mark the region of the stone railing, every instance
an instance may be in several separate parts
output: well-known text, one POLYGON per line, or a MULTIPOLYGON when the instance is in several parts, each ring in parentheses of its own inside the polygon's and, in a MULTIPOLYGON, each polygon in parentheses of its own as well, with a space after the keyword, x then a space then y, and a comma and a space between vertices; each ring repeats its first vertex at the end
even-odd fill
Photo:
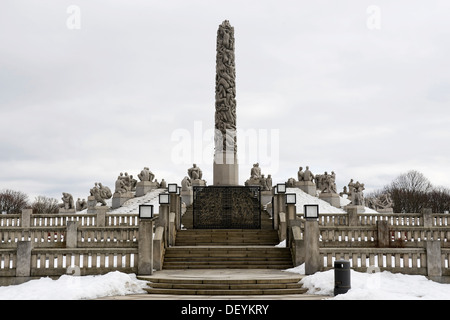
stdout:
MULTIPOLYGON (((138 214, 109 214, 100 209, 98 214, 32 214, 30 209, 24 209, 20 215, 0 215, 0 285, 5 285, 27 281, 32 277, 49 276, 59 276, 64 274, 85 275, 103 274, 115 270, 128 273, 136 273, 142 275, 152 274, 154 269, 161 270, 163 261, 165 248, 174 242, 176 233, 180 226, 180 205, 173 205, 176 212, 172 212, 168 205, 161 205, 159 210, 160 214, 152 219, 139 220, 138 214)), ((178 201, 179 196, 173 194, 171 200, 178 201)))
POLYGON ((278 213, 278 228, 287 228, 286 232, 279 230, 279 234, 286 234, 292 253, 295 266, 305 263, 306 274, 311 274, 317 271, 333 268, 334 261, 341 259, 350 261, 352 269, 364 272, 374 270, 397 272, 408 274, 419 274, 438 279, 443 276, 450 276, 450 226, 447 225, 450 214, 434 214, 427 211, 422 214, 359 214, 352 212, 345 214, 321 214, 317 220, 305 220, 302 215, 296 215, 295 218, 281 223, 287 215, 283 212, 278 213))
POLYGON ((76 214, 32 214, 30 209, 24 209, 21 214, 4 214, 0 215, 0 227, 51 227, 66 226, 68 221, 74 221, 78 222, 80 226, 122 226, 126 225, 131 226, 137 226, 139 222, 138 215, 137 213, 133 214, 126 214, 108 213, 102 216, 95 214, 80 213, 76 214))

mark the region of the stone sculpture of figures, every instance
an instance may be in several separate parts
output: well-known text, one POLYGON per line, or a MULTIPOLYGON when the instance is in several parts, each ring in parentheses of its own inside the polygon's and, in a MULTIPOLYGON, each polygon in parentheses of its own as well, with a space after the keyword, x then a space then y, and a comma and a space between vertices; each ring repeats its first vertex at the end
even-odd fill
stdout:
POLYGON ((304 181, 304 176, 303 167, 299 167, 298 176, 298 181, 304 181))
POLYGON ((219 27, 217 35, 216 74, 215 101, 215 127, 216 131, 215 136, 215 149, 218 150, 236 151, 236 137, 235 133, 236 127, 236 107, 235 70, 234 37, 234 29, 226 19, 219 27))
POLYGON ((193 167, 189 169, 188 170, 188 174, 190 178, 190 179, 195 180, 202 180, 202 170, 195 164, 193 164, 193 167))
POLYGON ((255 163, 252 168, 250 172, 250 177, 245 183, 246 186, 260 186, 262 191, 267 191, 272 190, 272 178, 270 173, 266 179, 264 175, 265 174, 261 174, 261 168, 259 167, 259 163, 255 163))
POLYGON ((62 195, 64 196, 60 199, 62 199, 63 203, 59 205, 60 207, 65 209, 66 210, 73 209, 75 208, 73 198, 71 194, 63 192, 62 195))
POLYGON ((352 201, 353 201, 355 205, 360 205, 364 206, 364 198, 363 191, 365 190, 364 185, 363 183, 359 183, 359 181, 357 181, 354 186, 354 190, 351 192, 354 194, 353 197, 352 201))
POLYGON ((131 174, 130 177, 126 171, 125 174, 121 173, 120 174, 117 179, 115 183, 115 193, 123 193, 136 190, 137 180, 132 178, 134 177, 131 174))
POLYGON ((102 207, 107 205, 105 201, 106 199, 110 199, 112 196, 111 190, 108 187, 104 186, 100 183, 95 183, 95 186, 91 189, 90 190, 90 195, 94 197, 97 202, 101 203, 102 207))
POLYGON ((79 197, 76 203, 76 211, 81 211, 87 209, 87 203, 85 199, 82 199, 82 201, 79 197))
POLYGON ((115 185, 115 193, 124 193, 128 191, 127 186, 125 180, 123 176, 123 173, 120 173, 120 174, 116 180, 115 185))
POLYGON ((348 184, 348 191, 347 193, 348 197, 353 205, 360 205, 364 206, 365 203, 364 198, 363 192, 365 189, 364 184, 357 181, 356 183, 352 182, 354 181, 352 178, 348 184))
POLYGON ((152 182, 155 176, 149 169, 148 167, 144 167, 144 169, 138 175, 138 179, 139 177, 140 181, 150 181, 152 182))
POLYGON ((309 166, 306 166, 306 169, 303 174, 303 180, 306 181, 312 181, 314 180, 314 176, 312 172, 309 170, 309 166))
POLYGON ((192 184, 190 178, 187 176, 185 176, 181 182, 181 190, 183 191, 187 191, 191 189, 192 189, 192 184))
POLYGON ((317 189, 321 191, 323 193, 337 193, 336 185, 335 180, 336 174, 335 176, 334 170, 330 176, 326 171, 323 175, 317 175, 315 176, 317 189))
POLYGON ((381 210, 392 209, 393 205, 393 202, 391 197, 388 193, 384 193, 374 198, 368 199, 368 206, 373 209, 376 210, 381 210))
POLYGON ((266 190, 271 191, 272 189, 273 184, 271 175, 269 174, 266 180, 266 186, 265 184, 266 190))
POLYGON ((250 179, 259 179, 261 176, 261 170, 258 163, 255 164, 254 163, 250 173, 250 179))

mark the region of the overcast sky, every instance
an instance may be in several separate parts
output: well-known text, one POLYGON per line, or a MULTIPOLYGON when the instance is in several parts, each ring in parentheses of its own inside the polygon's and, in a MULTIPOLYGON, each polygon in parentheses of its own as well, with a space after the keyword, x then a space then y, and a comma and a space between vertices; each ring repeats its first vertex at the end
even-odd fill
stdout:
POLYGON ((212 184, 216 36, 218 26, 226 19, 235 27, 238 143, 241 185, 249 178, 252 163, 259 162, 263 174, 271 174, 275 184, 297 176, 298 167, 308 165, 314 174, 335 171, 339 191, 352 178, 366 184, 366 192, 383 187, 400 174, 412 169, 420 171, 435 185, 450 186, 450 3, 446 1, 329 0, 315 1, 240 1, 58 0, 1 0, 0 5, 0 189, 20 190, 28 194, 31 201, 39 194, 61 199, 61 192, 69 192, 76 198, 85 198, 96 181, 113 188, 116 177, 123 171, 135 176, 147 165, 159 180, 180 183, 194 162, 201 168, 208 183, 212 184))

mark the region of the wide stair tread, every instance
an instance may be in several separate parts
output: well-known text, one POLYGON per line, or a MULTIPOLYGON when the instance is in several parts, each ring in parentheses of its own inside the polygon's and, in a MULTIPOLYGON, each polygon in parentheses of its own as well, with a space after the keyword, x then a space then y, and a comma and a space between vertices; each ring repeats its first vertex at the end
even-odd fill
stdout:
POLYGON ((261 280, 249 279, 245 280, 225 279, 219 279, 214 280, 208 279, 177 279, 157 278, 153 277, 148 282, 149 287, 144 289, 150 294, 190 295, 271 295, 294 294, 303 294, 307 291, 299 281, 303 278, 301 276, 285 279, 265 279, 261 280))
POLYGON ((279 243, 277 230, 245 229, 190 229, 188 230, 181 230, 177 232, 175 246, 204 245, 241 245, 245 246, 250 245, 275 245, 279 243))
POLYGON ((174 246, 166 249, 164 260, 163 269, 201 269, 226 268, 285 269, 293 267, 291 253, 289 248, 281 248, 270 246, 174 246))

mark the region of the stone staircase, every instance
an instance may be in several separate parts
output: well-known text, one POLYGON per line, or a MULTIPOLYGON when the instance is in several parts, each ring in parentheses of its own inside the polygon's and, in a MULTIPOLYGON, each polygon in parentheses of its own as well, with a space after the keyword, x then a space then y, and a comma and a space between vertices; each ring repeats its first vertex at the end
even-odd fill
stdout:
POLYGON ((189 206, 181 222, 186 229, 178 231, 176 236, 175 245, 165 249, 163 270, 152 276, 144 277, 149 283, 148 293, 153 294, 186 295, 265 295, 302 294, 306 291, 299 282, 303 276, 280 271, 293 267, 292 256, 289 248, 275 247, 279 243, 278 232, 272 229, 272 222, 267 212, 263 212, 261 218, 261 229, 192 229, 192 211, 189 206))
POLYGON ((227 275, 218 275, 212 278, 209 273, 201 277, 193 275, 176 276, 168 277, 164 275, 160 276, 141 277, 149 282, 149 288, 144 289, 150 294, 181 295, 222 295, 227 296, 234 295, 238 296, 247 295, 274 295, 303 294, 307 291, 299 282, 304 276, 286 273, 284 276, 265 274, 262 275, 254 272, 244 279, 237 277, 227 277, 227 275))

